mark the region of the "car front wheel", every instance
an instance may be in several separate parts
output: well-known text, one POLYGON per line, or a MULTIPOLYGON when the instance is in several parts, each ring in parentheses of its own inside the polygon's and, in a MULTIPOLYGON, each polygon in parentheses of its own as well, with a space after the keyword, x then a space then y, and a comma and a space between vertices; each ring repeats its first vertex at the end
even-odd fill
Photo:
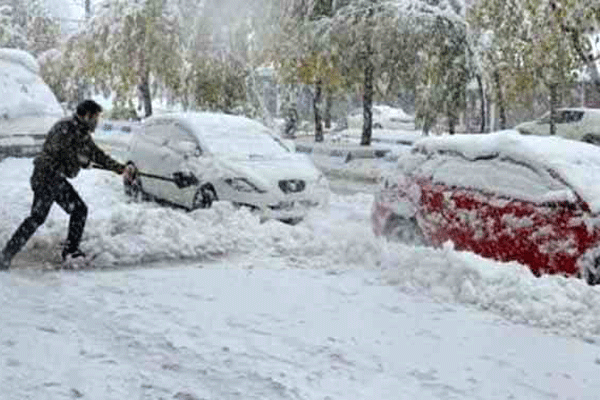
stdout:
POLYGON ((587 251, 578 259, 577 264, 579 269, 578 276, 590 285, 596 285, 600 283, 600 247, 596 247, 587 251))
POLYGON ((216 192, 213 186, 209 183, 207 184, 203 184, 196 192, 193 199, 192 210, 200 208, 210 208, 214 202, 218 200, 216 192))

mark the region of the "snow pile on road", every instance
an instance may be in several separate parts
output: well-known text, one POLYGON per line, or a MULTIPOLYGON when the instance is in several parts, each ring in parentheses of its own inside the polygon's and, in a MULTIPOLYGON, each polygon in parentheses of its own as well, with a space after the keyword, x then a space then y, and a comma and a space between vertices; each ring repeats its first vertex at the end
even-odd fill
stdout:
POLYGON ((600 331, 600 287, 591 287, 579 279, 553 275, 535 277, 528 268, 516 262, 505 263, 489 260, 472 253, 455 251, 448 242, 443 249, 408 246, 398 243, 386 243, 381 259, 384 280, 390 284, 412 288, 425 289, 440 301, 451 301, 474 305, 478 308, 491 311, 513 321, 547 329, 551 332, 587 338, 594 341, 599 341, 600 331))

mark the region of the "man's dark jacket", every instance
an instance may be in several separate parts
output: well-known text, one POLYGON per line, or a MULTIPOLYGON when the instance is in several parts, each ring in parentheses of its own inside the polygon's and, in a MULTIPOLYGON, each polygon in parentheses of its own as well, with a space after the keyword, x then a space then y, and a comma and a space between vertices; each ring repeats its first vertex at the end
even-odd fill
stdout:
POLYGON ((90 128, 77 115, 61 120, 54 125, 48 133, 41 152, 34 160, 34 171, 30 181, 33 188, 51 184, 57 177, 72 178, 76 177, 82 167, 86 167, 92 162, 115 172, 122 172, 124 166, 107 155, 95 144, 91 136, 90 128))

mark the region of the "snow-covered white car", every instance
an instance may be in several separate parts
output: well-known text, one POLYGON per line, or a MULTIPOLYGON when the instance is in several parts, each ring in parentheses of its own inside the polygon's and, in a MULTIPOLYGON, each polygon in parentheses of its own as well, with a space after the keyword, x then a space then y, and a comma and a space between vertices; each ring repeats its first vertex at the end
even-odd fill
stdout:
POLYGON ((7 155, 20 156, 28 156, 34 154, 41 149, 45 136, 53 124, 65 115, 64 111, 54 94, 41 77, 38 63, 32 55, 25 51, 14 49, 0 48, 0 153, 7 155))
MULTIPOLYGON (((393 107, 386 105, 373 105, 372 110, 373 128, 377 129, 398 130, 414 130, 414 117, 405 113, 402 109, 393 107)), ((350 113, 350 114, 347 118, 348 124, 348 128, 353 129, 362 129, 363 123, 363 109, 359 108, 350 113)))
POLYGON ((214 113, 201 112, 164 114, 146 119, 139 131, 133 132, 130 144, 128 159, 139 171, 168 178, 177 172, 195 176, 199 182, 188 187, 179 188, 176 184, 160 179, 141 176, 132 188, 126 181, 126 191, 136 192, 192 210, 197 208, 208 207, 216 200, 227 201, 254 209, 265 219, 273 218, 285 221, 295 222, 303 218, 311 208, 329 204, 329 182, 306 155, 292 152, 285 145, 271 130, 260 123, 244 117, 214 113))
POLYGON ((488 134, 450 135, 424 138, 415 143, 410 154, 400 158, 397 169, 384 178, 373 205, 371 217, 375 234, 438 246, 451 240, 457 249, 466 250, 501 261, 517 261, 529 267, 535 274, 552 273, 583 276, 588 283, 600 284, 600 150, 597 146, 558 137, 524 136, 512 130, 488 134))
MULTIPOLYGON (((556 111, 555 128, 556 126, 556 135, 569 139, 577 140, 595 144, 600 144, 600 109, 580 108, 561 108, 556 111)), ((514 128, 522 134, 545 135, 550 135, 550 112, 548 112, 537 120, 525 122, 518 125, 514 128)))

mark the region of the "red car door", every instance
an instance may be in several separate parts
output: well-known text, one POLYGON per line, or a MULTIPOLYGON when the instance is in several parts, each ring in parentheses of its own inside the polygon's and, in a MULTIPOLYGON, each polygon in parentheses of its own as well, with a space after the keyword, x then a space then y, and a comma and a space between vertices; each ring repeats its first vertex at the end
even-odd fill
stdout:
POLYGON ((452 241, 457 249, 471 251, 480 255, 502 261, 517 261, 530 267, 535 274, 548 273, 572 274, 577 272, 576 260, 592 238, 582 222, 583 206, 568 187, 545 171, 538 171, 528 165, 510 160, 487 159, 483 160, 470 160, 463 158, 446 156, 443 162, 436 161, 434 168, 423 168, 431 172, 427 176, 421 176, 418 180, 422 193, 418 217, 421 228, 433 245, 439 246, 448 240, 452 241))

